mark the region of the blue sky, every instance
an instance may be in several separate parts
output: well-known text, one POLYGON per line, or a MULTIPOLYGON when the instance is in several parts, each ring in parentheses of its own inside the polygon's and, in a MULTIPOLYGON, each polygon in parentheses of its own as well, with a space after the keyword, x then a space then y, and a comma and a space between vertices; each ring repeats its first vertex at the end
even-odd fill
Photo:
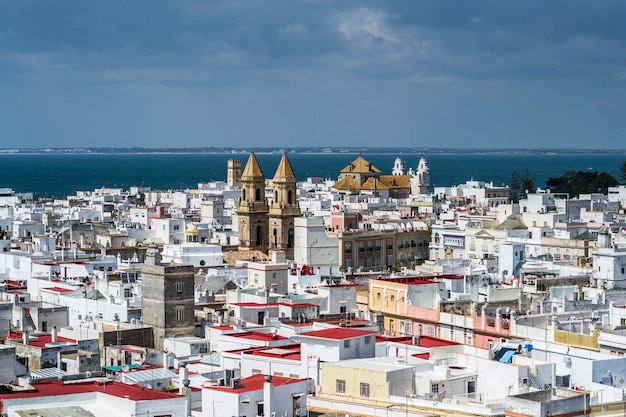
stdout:
POLYGON ((180 147, 331 146, 567 148, 625 148, 626 125, 626 2, 620 1, 384 1, 236 1, 96 1, 0 1, 0 148, 25 147, 126 146, 180 147))

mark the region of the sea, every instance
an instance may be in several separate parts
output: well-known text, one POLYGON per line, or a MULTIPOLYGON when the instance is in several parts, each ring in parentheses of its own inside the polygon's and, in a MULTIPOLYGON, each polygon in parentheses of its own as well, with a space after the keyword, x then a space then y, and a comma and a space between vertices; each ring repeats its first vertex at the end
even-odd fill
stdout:
MULTIPOLYGON (((244 167, 250 153, 135 153, 0 153, 0 188, 10 188, 17 192, 30 192, 37 198, 63 198, 79 191, 91 191, 104 187, 114 187, 126 189, 132 186, 147 186, 154 190, 180 190, 197 187, 199 183, 226 180, 227 159, 240 159, 244 167)), ((536 187, 544 187, 546 179, 563 175, 567 170, 607 172, 620 180, 620 166, 626 158, 625 153, 501 153, 459 152, 418 153, 411 151, 394 153, 374 151, 370 152, 327 152, 311 153, 290 152, 288 156, 298 181, 305 181, 309 176, 336 180, 340 171, 360 155, 369 161, 384 174, 391 174, 396 157, 401 157, 406 171, 410 168, 416 169, 420 158, 424 157, 430 170, 431 186, 454 186, 470 180, 490 182, 495 186, 507 185, 512 172, 517 171, 522 178, 527 171, 533 176, 536 187)), ((266 179, 273 177, 281 156, 281 152, 255 152, 266 179)))

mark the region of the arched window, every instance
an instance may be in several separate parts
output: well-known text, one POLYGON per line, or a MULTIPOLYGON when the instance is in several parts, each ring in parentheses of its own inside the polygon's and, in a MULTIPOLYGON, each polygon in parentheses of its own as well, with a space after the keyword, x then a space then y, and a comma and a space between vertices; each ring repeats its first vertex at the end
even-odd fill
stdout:
POLYGON ((261 192, 260 188, 256 188, 255 193, 255 201, 260 201, 261 199, 261 192))
POLYGON ((245 201, 246 199, 246 190, 244 187, 242 190, 242 200, 245 201))
POLYGON ((274 228, 273 231, 273 245, 276 246, 277 244, 277 229, 274 228))
POLYGON ((278 193, 276 189, 274 192, 274 201, 275 203, 278 202, 278 193))
POLYGON ((292 204, 292 190, 289 190, 288 193, 288 204, 292 204))

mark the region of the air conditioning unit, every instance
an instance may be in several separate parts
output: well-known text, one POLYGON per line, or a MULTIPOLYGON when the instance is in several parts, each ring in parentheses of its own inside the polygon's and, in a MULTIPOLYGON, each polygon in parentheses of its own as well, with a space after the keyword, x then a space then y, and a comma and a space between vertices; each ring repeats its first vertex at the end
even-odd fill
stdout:
POLYGON ((230 386, 233 390, 234 389, 241 387, 241 382, 240 378, 232 378, 230 382, 230 386))
POLYGON ((217 381, 217 385, 220 386, 224 386, 225 384, 225 379, 223 378, 219 378, 217 381))

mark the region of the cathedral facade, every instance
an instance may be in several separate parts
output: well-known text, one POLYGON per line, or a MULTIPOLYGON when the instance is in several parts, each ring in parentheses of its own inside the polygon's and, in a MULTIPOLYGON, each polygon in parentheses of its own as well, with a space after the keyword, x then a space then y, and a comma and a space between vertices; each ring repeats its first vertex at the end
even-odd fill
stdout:
POLYGON ((240 177, 241 194, 239 204, 237 208, 239 241, 239 250, 258 250, 266 253, 270 250, 284 251, 288 259, 293 259, 294 235, 294 219, 301 216, 297 195, 297 182, 287 155, 283 154, 271 183, 273 191, 269 204, 266 195, 266 180, 256 157, 252 152, 240 177))

